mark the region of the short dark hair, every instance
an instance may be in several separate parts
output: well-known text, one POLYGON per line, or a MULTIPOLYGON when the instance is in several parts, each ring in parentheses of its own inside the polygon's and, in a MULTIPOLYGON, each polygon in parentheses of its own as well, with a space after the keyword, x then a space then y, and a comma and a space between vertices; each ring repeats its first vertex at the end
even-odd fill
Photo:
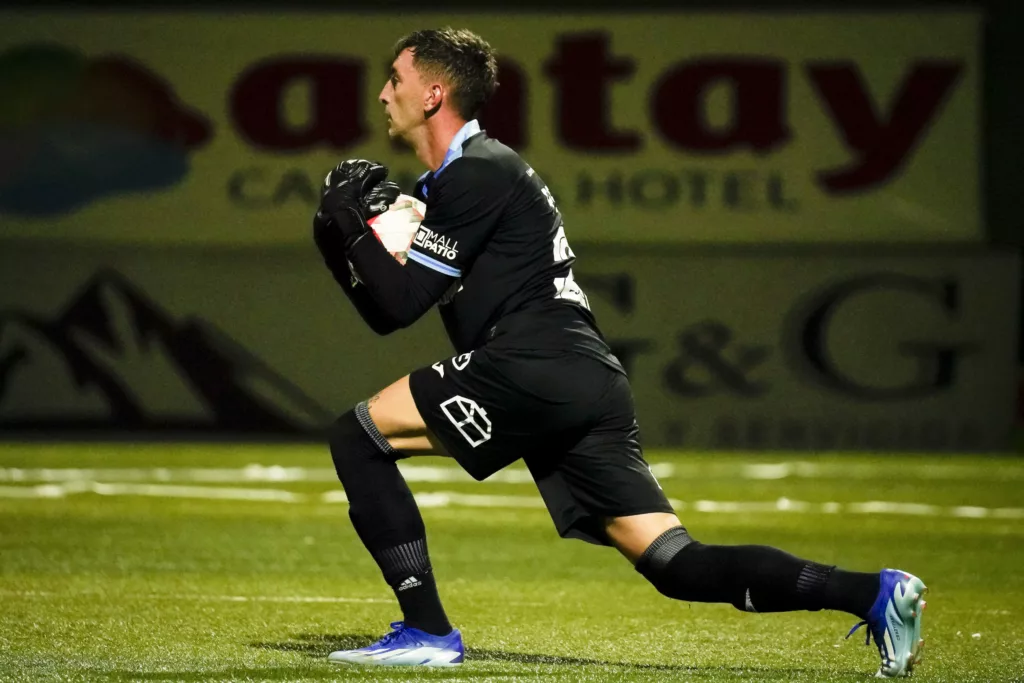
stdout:
POLYGON ((453 104, 461 117, 466 120, 474 118, 488 101, 498 86, 496 54, 492 47, 478 35, 469 30, 445 27, 440 29, 429 29, 414 32, 403 37, 395 44, 394 53, 396 58, 406 49, 412 49, 414 66, 422 73, 445 80, 451 89, 453 104))

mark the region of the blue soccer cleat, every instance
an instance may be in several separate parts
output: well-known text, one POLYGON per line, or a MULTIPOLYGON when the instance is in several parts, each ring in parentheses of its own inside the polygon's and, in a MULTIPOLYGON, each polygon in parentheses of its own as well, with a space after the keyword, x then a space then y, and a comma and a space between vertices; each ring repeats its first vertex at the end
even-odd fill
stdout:
POLYGON ((900 570, 885 569, 880 572, 880 591, 865 620, 855 625, 848 634, 847 639, 859 628, 864 625, 868 627, 866 645, 873 636, 881 658, 881 664, 876 677, 893 677, 909 675, 921 659, 924 641, 921 637, 921 622, 926 603, 922 598, 927 589, 924 583, 917 577, 900 570))
POLYGON ((393 630, 374 644, 360 649, 334 651, 328 657, 328 661, 333 663, 393 666, 414 666, 443 667, 460 665, 464 658, 464 649, 460 631, 456 629, 444 636, 438 636, 407 626, 402 621, 389 624, 393 630))

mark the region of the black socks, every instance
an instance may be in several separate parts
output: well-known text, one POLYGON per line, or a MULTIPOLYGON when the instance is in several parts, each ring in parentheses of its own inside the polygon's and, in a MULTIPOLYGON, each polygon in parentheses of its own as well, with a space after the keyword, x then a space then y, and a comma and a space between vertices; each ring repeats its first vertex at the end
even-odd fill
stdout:
POLYGON ((451 632, 452 627, 447 618, 439 597, 434 576, 432 572, 427 552, 425 538, 376 552, 371 551, 387 582, 394 591, 400 605, 406 625, 437 635, 445 635, 451 632))
POLYGON ((832 572, 824 588, 823 599, 825 609, 839 610, 856 615, 863 620, 877 598, 880 588, 880 578, 878 573, 851 572, 836 568, 832 572))
POLYGON ((879 587, 879 575, 848 572, 801 559, 777 549, 765 546, 727 546, 705 545, 692 539, 683 527, 679 526, 667 531, 654 541, 636 564, 636 569, 664 595, 680 600, 698 602, 729 603, 741 610, 756 612, 833 609, 845 611, 863 618, 872 605, 879 587))
POLYGON ((361 404, 337 420, 332 428, 330 443, 335 468, 349 501, 349 516, 358 535, 379 566, 386 581, 393 589, 401 607, 406 625, 437 635, 446 635, 452 629, 439 598, 427 551, 424 525, 413 496, 397 468, 398 455, 374 426, 365 405, 361 404))
MULTIPOLYGON (((768 546, 728 546, 706 545, 692 539, 681 525, 659 535, 638 561, 635 568, 664 595, 684 601, 728 603, 743 611, 764 612, 831 609, 845 611, 864 619, 879 591, 879 575, 851 572, 807 561, 768 546)), ((349 500, 349 514, 355 530, 379 566, 384 577, 395 592, 407 625, 437 635, 447 635, 452 629, 439 598, 428 555, 423 522, 414 499, 396 464, 399 456, 375 427, 363 403, 337 420, 331 432, 331 452, 337 473, 349 500)))

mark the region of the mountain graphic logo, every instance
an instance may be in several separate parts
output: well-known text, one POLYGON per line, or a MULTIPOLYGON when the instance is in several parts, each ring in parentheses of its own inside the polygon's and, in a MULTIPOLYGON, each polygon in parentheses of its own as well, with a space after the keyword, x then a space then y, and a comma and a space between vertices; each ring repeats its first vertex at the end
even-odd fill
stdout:
POLYGON ((205 320, 190 318, 178 321, 119 273, 105 269, 92 277, 54 319, 44 319, 22 311, 0 312, 0 430, 106 432, 182 432, 267 435, 311 434, 329 423, 333 416, 286 379, 205 320))
POLYGON ((189 171, 189 153, 210 141, 212 126, 208 119, 183 104, 163 77, 124 55, 89 58, 70 48, 51 45, 26 45, 0 52, 0 214, 45 218, 68 214, 106 196, 166 189, 180 182, 189 171))

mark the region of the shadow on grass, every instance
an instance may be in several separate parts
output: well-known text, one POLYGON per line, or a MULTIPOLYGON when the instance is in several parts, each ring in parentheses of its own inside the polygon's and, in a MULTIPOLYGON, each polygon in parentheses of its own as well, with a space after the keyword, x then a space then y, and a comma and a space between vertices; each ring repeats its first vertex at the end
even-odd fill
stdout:
POLYGON ((198 671, 166 671, 152 672, 120 670, 107 672, 105 675, 109 681, 173 681, 185 683, 193 683, 217 681, 315 681, 338 680, 339 674, 336 668, 332 669, 316 667, 266 667, 236 667, 216 670, 198 671))
MULTIPOLYGON (((374 679, 393 678, 404 680, 409 678, 409 671, 403 667, 350 667, 326 666, 326 656, 330 651, 363 647, 380 637, 370 634, 298 634, 293 639, 282 642, 263 642, 249 643, 252 648, 302 654, 310 659, 308 666, 264 667, 240 667, 202 671, 110 671, 106 675, 110 681, 176 681, 189 682, 242 680, 249 681, 306 681, 337 680, 346 669, 345 677, 366 675, 374 679)), ((752 676, 752 680, 788 681, 797 678, 804 680, 814 679, 815 671, 806 669, 763 669, 755 667, 731 667, 727 668, 621 662, 566 656, 522 653, 472 648, 466 650, 467 661, 472 664, 493 663, 532 666, 571 667, 596 667, 617 670, 624 676, 631 672, 677 672, 699 677, 727 673, 752 676)), ((468 679, 509 675, 517 672, 499 672, 492 668, 461 667, 456 669, 418 670, 416 678, 468 679)), ((553 668, 547 671, 530 670, 529 677, 549 676, 563 677, 569 672, 553 668)), ((606 670, 605 675, 615 675, 606 670)))
MULTIPOLYGON (((553 655, 531 654, 472 648, 466 648, 466 660, 474 663, 485 662, 495 662, 532 665, 573 666, 614 666, 638 669, 686 671, 693 668, 683 666, 618 663, 592 659, 553 655)), ((377 640, 380 636, 350 634, 344 635, 314 634, 299 634, 294 640, 277 643, 252 643, 251 647, 301 653, 317 659, 324 658, 332 651, 361 648, 377 640)))
MULTIPOLYGON (((695 673, 708 671, 707 667, 699 667, 683 665, 618 662, 596 659, 555 655, 523 653, 474 648, 466 648, 467 663, 506 663, 528 665, 613 667, 625 670, 679 672, 695 673)), ((292 640, 284 642, 269 642, 250 643, 251 647, 288 652, 300 653, 312 658, 324 659, 331 651, 362 648, 380 638, 370 634, 346 634, 342 635, 320 634, 299 634, 292 640)), ((774 670, 763 672, 782 675, 784 680, 786 674, 807 674, 810 670, 798 669, 774 670)), ((756 669, 735 667, 734 672, 752 672, 756 669)), ((486 675, 495 675, 493 671, 486 675)))

